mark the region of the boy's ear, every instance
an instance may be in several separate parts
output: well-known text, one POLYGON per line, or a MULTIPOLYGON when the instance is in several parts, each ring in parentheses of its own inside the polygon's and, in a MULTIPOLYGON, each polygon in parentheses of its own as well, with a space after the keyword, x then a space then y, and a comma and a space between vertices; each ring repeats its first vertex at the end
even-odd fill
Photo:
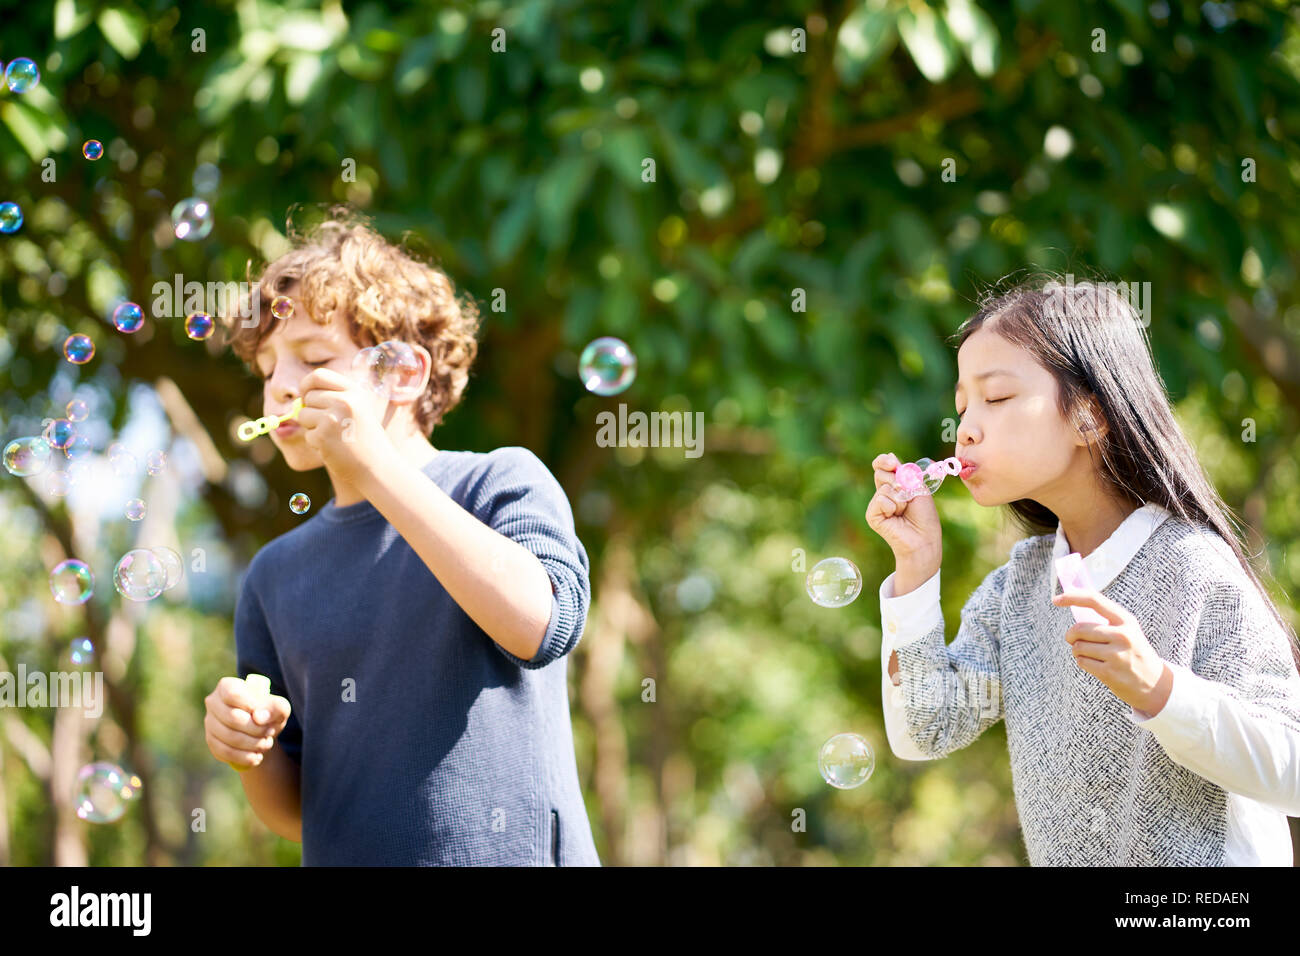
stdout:
MULTIPOLYGON (((432 370, 432 357, 428 350, 422 346, 417 344, 409 345, 421 366, 421 371, 418 381, 418 388, 410 387, 408 396, 401 399, 394 399, 395 404, 410 404, 423 394, 428 385, 432 370)), ((404 386, 403 391, 409 391, 404 386)))

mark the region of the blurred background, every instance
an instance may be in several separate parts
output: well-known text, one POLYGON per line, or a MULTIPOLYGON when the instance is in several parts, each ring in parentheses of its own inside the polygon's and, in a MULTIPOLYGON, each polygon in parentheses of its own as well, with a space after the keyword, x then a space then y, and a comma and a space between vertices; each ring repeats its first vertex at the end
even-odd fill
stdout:
MULTIPOLYGON (((463 403, 431 437, 438 448, 530 447, 567 489, 592 566, 593 603, 583 640, 568 662, 578 764, 599 853, 605 865, 1024 865, 1002 723, 945 761, 912 764, 892 757, 881 723, 878 590, 893 556, 864 523, 876 453, 937 458, 953 449, 955 354, 948 342, 982 289, 1010 272, 1040 268, 1150 284, 1150 339, 1177 412, 1224 497, 1253 529, 1249 544, 1291 623, 1300 567, 1296 421, 1300 406, 1299 206, 1300 15, 1279 2, 769 2, 275 3, 253 0, 195 5, 60 0, 9 6, 0 58, 31 57, 42 77, 27 94, 0 89, 0 199, 21 205, 24 225, 0 239, 0 435, 33 436, 79 397, 90 413, 76 428, 91 443, 65 495, 45 476, 0 475, 0 670, 56 670, 76 638, 89 637, 110 698, 99 720, 68 708, 0 708, 0 864, 297 864, 300 847, 274 836, 251 814, 235 772, 210 758, 203 737, 204 695, 234 667, 232 615, 241 573, 260 546, 299 523, 288 497, 330 498, 326 474, 287 471, 267 437, 245 445, 233 432, 261 412, 259 384, 227 350, 187 338, 180 303, 157 315, 155 283, 235 281, 282 250, 292 204, 351 201, 388 236, 437 261, 483 308, 481 353, 463 403), (627 409, 704 412, 704 453, 597 445, 596 414, 627 409), (144 787, 117 823, 88 824, 72 808, 78 768, 98 759, 139 774, 144 787), (110 585, 114 563, 130 547, 172 547, 185 567, 180 583, 145 604, 124 600, 110 585), (635 384, 612 398, 588 393, 576 373, 582 348, 602 334, 624 338, 639 359, 635 384), (841 732, 860 733, 876 751, 875 773, 858 789, 834 790, 817 772, 821 743, 841 732), (864 592, 846 608, 817 607, 804 590, 805 570, 830 555, 860 566, 864 592), (87 604, 57 604, 46 578, 67 557, 87 561, 97 580, 87 604), (215 228, 203 242, 176 242, 169 211, 190 195, 211 202, 215 228), (144 328, 125 336, 108 319, 123 298, 145 306, 144 328), (78 367, 61 354, 69 333, 93 338, 96 358, 78 367), (112 443, 127 447, 137 467, 107 458, 112 443), (142 522, 123 516, 132 497, 148 504, 142 522), (168 456, 158 475, 143 466, 151 450, 168 456), (103 141, 103 159, 82 158, 89 138, 103 141)), ((1000 512, 978 508, 955 478, 938 495, 945 531, 943 607, 951 640, 965 600, 1020 536, 1000 512)))

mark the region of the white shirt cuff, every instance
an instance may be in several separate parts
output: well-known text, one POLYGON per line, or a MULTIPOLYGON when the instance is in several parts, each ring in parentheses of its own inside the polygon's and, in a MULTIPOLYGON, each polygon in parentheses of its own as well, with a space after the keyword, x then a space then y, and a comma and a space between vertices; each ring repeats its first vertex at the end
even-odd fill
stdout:
POLYGON ((889 674, 889 659, 895 649, 919 639, 929 633, 943 619, 940 604, 940 570, 936 574, 914 590, 902 596, 894 597, 894 572, 884 579, 879 590, 882 626, 882 666, 889 702, 901 708, 903 702, 901 686, 895 685, 889 674))
POLYGON ((1214 699, 1218 692, 1211 681, 1206 680, 1181 664, 1165 661, 1173 673, 1173 680, 1170 695, 1163 708, 1157 714, 1152 715, 1132 707, 1126 717, 1133 723, 1157 734, 1168 731, 1180 732, 1185 736, 1201 735, 1208 726, 1214 699))
POLYGON ((891 573, 882 583, 880 589, 880 600, 884 640, 891 650, 916 640, 927 635, 942 618, 940 602, 940 581, 941 571, 936 571, 932 577, 911 592, 898 597, 894 597, 894 585, 895 573, 891 573))

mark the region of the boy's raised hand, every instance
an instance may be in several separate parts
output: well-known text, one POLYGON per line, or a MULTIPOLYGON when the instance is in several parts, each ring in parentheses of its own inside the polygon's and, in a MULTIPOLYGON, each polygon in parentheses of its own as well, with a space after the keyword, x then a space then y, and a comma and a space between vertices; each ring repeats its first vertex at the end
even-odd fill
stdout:
POLYGON ((332 369, 316 368, 302 378, 298 386, 304 405, 297 417, 306 442, 317 451, 332 473, 356 486, 375 469, 394 448, 380 417, 385 410, 385 403, 370 390, 344 374, 332 369))
POLYGON ((942 553, 942 529, 933 495, 922 494, 908 501, 902 501, 894 484, 894 473, 900 463, 893 453, 884 453, 873 459, 874 478, 877 491, 869 503, 865 516, 869 526, 889 544, 898 562, 929 558, 942 553))
POLYGON ((204 723, 206 743, 214 757, 240 771, 248 770, 261 764, 265 755, 274 745, 275 738, 283 729, 292 711, 287 698, 271 695, 263 698, 251 692, 243 679, 224 676, 205 700, 207 712, 204 723))

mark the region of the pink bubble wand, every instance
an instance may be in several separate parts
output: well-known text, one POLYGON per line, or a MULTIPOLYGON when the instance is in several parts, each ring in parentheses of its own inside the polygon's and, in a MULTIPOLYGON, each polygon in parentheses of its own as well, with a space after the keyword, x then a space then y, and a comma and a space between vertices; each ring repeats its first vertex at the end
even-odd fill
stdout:
POLYGON ((939 461, 935 461, 925 458, 899 465, 895 471, 894 483, 901 499, 907 501, 924 494, 934 494, 948 475, 959 475, 962 469, 962 464, 955 456, 939 461))

